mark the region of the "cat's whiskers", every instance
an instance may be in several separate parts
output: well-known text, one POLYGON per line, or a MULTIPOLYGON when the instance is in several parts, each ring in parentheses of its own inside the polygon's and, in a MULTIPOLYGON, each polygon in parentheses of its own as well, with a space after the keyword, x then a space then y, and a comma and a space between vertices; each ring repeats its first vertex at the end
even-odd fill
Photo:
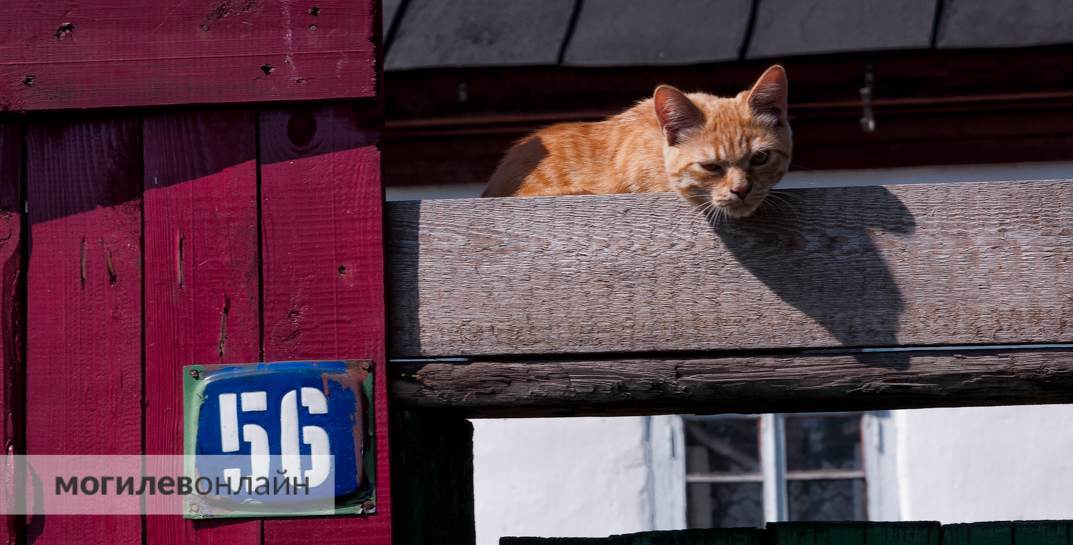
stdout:
MULTIPOLYGON (((687 220, 686 228, 691 231, 695 228, 695 222, 698 218, 707 221, 709 212, 712 205, 711 201, 705 201, 699 205, 689 200, 691 210, 697 213, 693 214, 686 214, 687 220)), ((675 221, 674 230, 677 230, 681 225, 681 218, 679 218, 675 221)))

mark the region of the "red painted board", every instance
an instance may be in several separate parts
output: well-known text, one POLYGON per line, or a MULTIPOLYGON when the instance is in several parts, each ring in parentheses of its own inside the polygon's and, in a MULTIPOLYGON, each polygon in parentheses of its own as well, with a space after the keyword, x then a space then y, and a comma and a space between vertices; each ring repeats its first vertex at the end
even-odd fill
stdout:
MULTIPOLYGON (((20 193, 22 128, 14 124, 0 124, 0 344, 0 436, 4 454, 22 453, 22 416, 20 410, 21 380, 23 365, 24 316, 22 307, 21 236, 22 201, 20 193)), ((11 545, 18 542, 21 531, 21 516, 0 516, 0 542, 11 545)))
POLYGON ((171 0, 166 2, 137 0, 4 0, 3 16, 0 20, 0 111, 141 106, 171 104, 222 103, 369 97, 375 94, 374 0, 171 0))
POLYGON ((264 521, 264 544, 292 545, 301 543, 366 545, 391 543, 387 393, 385 376, 385 334, 382 236, 382 191, 380 183, 377 120, 366 115, 377 111, 372 101, 357 105, 338 105, 266 110, 260 115, 264 340, 265 360, 368 358, 375 362, 376 491, 377 513, 366 517, 337 517, 264 521))
MULTIPOLYGON (((26 432, 28 454, 139 454, 141 450, 142 367, 141 164, 140 123, 133 118, 30 124, 27 136, 27 186, 31 245, 28 279, 26 432)), ((141 520, 134 516, 46 516, 32 519, 26 535, 35 545, 98 544, 141 544, 141 520)))
MULTIPOLYGON (((260 360, 259 269, 255 113, 251 110, 203 110, 146 116, 143 123, 144 161, 145 342, 146 388, 145 438, 147 454, 183 454, 182 369, 184 365, 252 362, 260 360)), ((259 545, 261 530, 260 520, 190 521, 177 516, 147 516, 146 544, 188 544, 259 545)))

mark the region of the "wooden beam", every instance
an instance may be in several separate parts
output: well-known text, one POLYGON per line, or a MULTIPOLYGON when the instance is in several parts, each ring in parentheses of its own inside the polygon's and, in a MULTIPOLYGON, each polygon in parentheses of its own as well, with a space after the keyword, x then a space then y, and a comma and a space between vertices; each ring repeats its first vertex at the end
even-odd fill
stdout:
POLYGON ((710 413, 797 412, 824 410, 863 410, 959 406, 1073 403, 1073 349, 1005 349, 930 350, 847 354, 818 353, 790 355, 620 357, 569 360, 531 359, 462 362, 455 361, 393 362, 391 368, 394 403, 407 408, 451 409, 467 417, 572 416, 710 413))
POLYGON ((983 183, 793 190, 753 217, 712 226, 674 194, 395 202, 388 205, 389 302, 392 357, 430 357, 728 350, 1070 342, 1073 332, 1073 184, 1066 181, 983 183))
POLYGON ((210 103, 226 103, 375 97, 377 80, 375 33, 376 1, 323 0, 313 3, 295 3, 279 0, 232 2, 143 2, 135 0, 85 0, 75 3, 38 2, 33 0, 11 0, 5 3, 5 15, 0 24, 0 111, 40 110, 210 103))

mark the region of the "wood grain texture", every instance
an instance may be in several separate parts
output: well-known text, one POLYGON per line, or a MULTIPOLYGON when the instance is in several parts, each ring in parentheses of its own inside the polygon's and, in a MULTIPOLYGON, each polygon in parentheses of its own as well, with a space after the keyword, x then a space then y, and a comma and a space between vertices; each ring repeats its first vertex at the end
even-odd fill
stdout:
POLYGON ((688 413, 789 412, 828 410, 864 410, 956 406, 1073 403, 1073 350, 988 350, 890 352, 849 355, 764 355, 733 357, 663 357, 624 359, 485 361, 466 363, 438 362, 394 362, 391 367, 393 400, 403 407, 453 409, 470 417, 635 415, 688 413))
POLYGON ((56 2, 7 0, 0 33, 0 110, 28 110, 140 106, 169 104, 243 102, 374 97, 376 88, 373 0, 325 0, 312 3, 277 0, 223 0, 188 2, 142 2, 135 0, 91 0, 56 2))
POLYGON ((789 523, 768 523, 766 527, 768 542, 774 545, 818 545, 822 544, 843 545, 939 545, 942 534, 942 528, 938 522, 858 522, 810 523, 793 522, 789 523))
POLYGON ((773 545, 866 545, 866 523, 839 523, 769 523, 766 528, 769 542, 773 545))
POLYGON ((399 357, 866 346, 1069 342, 1073 331, 1073 183, 1058 181, 789 190, 783 195, 788 204, 771 207, 749 219, 713 227, 673 194, 401 202, 388 205, 391 355, 399 357))
POLYGON ((392 468, 394 472, 395 524, 394 543, 401 544, 441 545, 472 545, 476 543, 474 512, 473 463, 473 426, 469 421, 448 411, 420 411, 396 410, 393 414, 392 468))
MULTIPOLYGON (((22 271, 22 197, 20 188, 22 163, 21 153, 22 127, 11 123, 0 123, 0 446, 4 455, 23 454, 23 415, 21 411, 23 394, 25 323, 23 298, 25 280, 22 271)), ((21 542, 23 523, 21 516, 0 516, 0 541, 6 545, 12 545, 21 542)))
POLYGON ((1018 521, 1013 524, 1014 532, 1014 537, 1013 541, 1015 545, 1068 545, 1073 542, 1073 523, 1066 521, 1018 521))
POLYGON ((1069 15, 1069 4, 1063 0, 1036 0, 1030 3, 1022 3, 1015 0, 991 0, 984 2, 969 0, 944 0, 942 17, 937 29, 936 46, 946 48, 983 47, 988 48, 1026 46, 1065 43, 1073 42, 1073 19, 1069 15))
POLYGON ((988 522, 989 523, 953 524, 943 526, 942 541, 943 545, 1014 545, 1014 533, 1013 524, 1008 522, 988 522))
POLYGON ((612 536, 605 542, 609 545, 760 545, 768 542, 764 541, 765 534, 764 530, 749 528, 736 528, 734 529, 694 529, 667 531, 656 531, 612 536))
POLYGON ((388 435, 388 399, 386 387, 382 217, 376 105, 372 103, 261 111, 260 117, 264 358, 270 360, 366 358, 374 361, 374 395, 376 463, 376 513, 366 517, 340 517, 294 520, 265 520, 264 527, 265 545, 302 543, 374 545, 391 543, 390 473, 388 435))
MULTIPOLYGON (((153 115, 144 119, 145 338, 146 392, 145 421, 146 454, 183 454, 182 366, 192 364, 242 363, 260 361, 259 264, 255 113, 248 110, 222 110, 153 115)), ((177 516, 147 516, 146 544, 185 544, 260 545, 261 521, 190 521, 177 516)))
MULTIPOLYGON (((32 250, 29 261, 27 355, 27 454, 141 454, 142 362, 141 179, 142 175, 140 124, 136 119, 117 116, 107 120, 92 120, 30 125, 27 137, 27 187, 32 250)), ((142 544, 141 519, 129 516, 49 516, 31 519, 26 538, 36 544, 142 544)))

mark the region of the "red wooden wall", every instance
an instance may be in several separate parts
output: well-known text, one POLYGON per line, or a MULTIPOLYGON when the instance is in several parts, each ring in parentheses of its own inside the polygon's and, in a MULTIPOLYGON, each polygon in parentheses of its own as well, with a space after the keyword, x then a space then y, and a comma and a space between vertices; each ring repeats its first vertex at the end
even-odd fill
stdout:
POLYGON ((0 535, 6 543, 165 544, 385 544, 391 542, 380 172, 378 78, 379 4, 372 0, 135 2, 131 0, 7 0, 0 28, 0 343, 0 431, 5 451, 35 454, 178 454, 182 452, 182 365, 300 359, 365 358, 374 360, 377 439, 377 512, 370 516, 189 522, 177 516, 0 517, 0 535))

